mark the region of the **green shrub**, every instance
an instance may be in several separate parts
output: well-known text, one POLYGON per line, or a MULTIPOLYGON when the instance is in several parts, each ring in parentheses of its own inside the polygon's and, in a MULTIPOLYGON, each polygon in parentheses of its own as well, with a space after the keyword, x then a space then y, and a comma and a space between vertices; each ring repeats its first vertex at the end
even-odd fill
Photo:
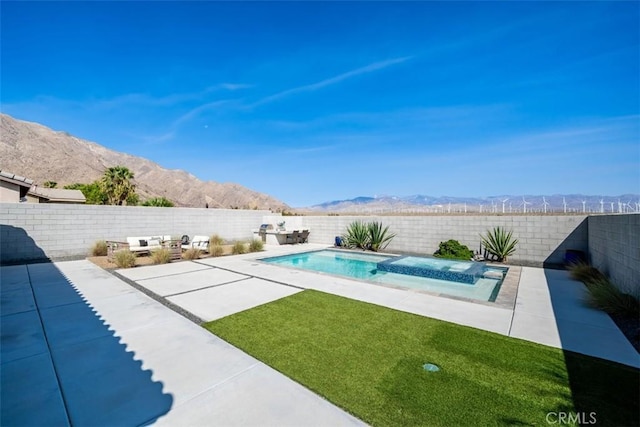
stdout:
POLYGON ((187 250, 182 254, 182 258, 188 260, 195 260, 200 258, 201 252, 198 248, 192 248, 187 250))
POLYGON ((463 245, 456 240, 451 239, 445 242, 440 242, 438 250, 434 254, 434 256, 448 259, 469 260, 473 258, 473 253, 467 246, 463 245))
POLYGON ((348 227, 345 235, 341 236, 345 246, 349 248, 359 248, 365 250, 368 248, 370 240, 369 230, 367 225, 360 221, 353 221, 348 227))
POLYGON ((217 234, 213 234, 210 238, 209 244, 212 245, 222 245, 225 243, 224 239, 217 234))
POLYGON ((174 203, 164 197, 154 197, 156 198, 151 198, 142 203, 142 206, 161 207, 174 207, 174 203))
POLYGON ((253 239, 249 244, 249 252, 258 252, 263 250, 264 244, 261 239, 253 239))
POLYGON ((497 257, 498 262, 507 262, 507 257, 511 255, 515 252, 515 247, 519 240, 512 237, 513 231, 505 232, 507 231, 499 226, 488 232, 486 236, 481 236, 481 242, 489 253, 497 257))
POLYGON ((165 264, 171 262, 171 254, 169 250, 165 248, 161 248, 153 251, 152 250, 151 257, 154 264, 165 264))
POLYGON ((93 256, 106 256, 108 251, 106 242, 102 240, 98 241, 96 241, 93 246, 91 252, 93 256))
POLYGON ((388 226, 383 228, 382 223, 376 222, 370 222, 367 226, 369 237, 369 249, 376 252, 387 247, 390 242, 396 235, 388 232, 388 226))
POLYGON ((618 289, 606 278, 592 279, 587 286, 588 292, 587 303, 593 307, 601 310, 611 315, 634 318, 640 317, 640 300, 635 296, 622 292, 618 289))
POLYGON ((120 268, 130 268, 135 266, 136 260, 135 254, 130 251, 126 250, 120 250, 114 254, 114 263, 120 268))
POLYGON ((216 257, 222 256, 224 253, 224 249, 222 245, 218 244, 214 244, 210 246, 209 251, 211 256, 216 257))
POLYGON ((570 276, 574 279, 585 283, 588 287, 591 282, 596 282, 606 280, 606 276, 597 269, 583 262, 573 264, 569 265, 568 270, 569 268, 570 276))
POLYGON ((246 252, 246 247, 244 242, 239 241, 235 243, 234 244, 232 248, 232 254, 245 254, 246 252))

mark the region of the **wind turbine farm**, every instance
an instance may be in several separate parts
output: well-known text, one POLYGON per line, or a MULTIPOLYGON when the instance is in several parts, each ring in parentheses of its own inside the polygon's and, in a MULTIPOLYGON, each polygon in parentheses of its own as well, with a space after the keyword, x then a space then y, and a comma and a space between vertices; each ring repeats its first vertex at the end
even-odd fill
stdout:
POLYGON ((423 214, 468 215, 588 215, 640 213, 640 194, 627 194, 619 196, 607 196, 599 195, 589 196, 577 194, 578 195, 529 195, 517 196, 513 195, 493 196, 482 198, 414 196, 401 197, 393 196, 360 197, 353 199, 333 201, 297 210, 317 212, 321 211, 366 214, 398 214, 419 215, 423 214), (513 199, 521 201, 513 203, 513 199))

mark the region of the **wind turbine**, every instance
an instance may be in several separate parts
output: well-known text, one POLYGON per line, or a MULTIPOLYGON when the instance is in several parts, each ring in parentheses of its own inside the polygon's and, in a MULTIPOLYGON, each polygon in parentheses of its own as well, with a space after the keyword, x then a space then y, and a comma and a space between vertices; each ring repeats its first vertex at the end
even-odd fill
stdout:
POLYGON ((531 204, 531 202, 528 202, 526 201, 524 196, 522 197, 523 201, 523 213, 527 214, 527 207, 526 209, 527 204, 531 204))
POLYGON ((586 213, 586 200, 582 200, 583 209, 583 213, 586 213))
POLYGON ((614 213, 614 202, 610 202, 611 208, 611 213, 614 213))
POLYGON ((600 201, 600 213, 604 213, 604 202, 602 198, 600 201))
POLYGON ((483 206, 480 202, 479 207, 479 213, 482 213, 483 206))
POLYGON ((505 204, 509 199, 510 198, 505 198, 507 199, 502 200, 502 212, 504 215, 505 211, 505 204))
POLYGON ((546 200, 546 199, 543 195, 543 207, 545 215, 547 212, 547 208, 549 205, 548 201, 547 203, 546 200))
POLYGON ((566 201, 564 196, 563 198, 563 206, 564 212, 566 215, 567 211, 567 206, 566 201))

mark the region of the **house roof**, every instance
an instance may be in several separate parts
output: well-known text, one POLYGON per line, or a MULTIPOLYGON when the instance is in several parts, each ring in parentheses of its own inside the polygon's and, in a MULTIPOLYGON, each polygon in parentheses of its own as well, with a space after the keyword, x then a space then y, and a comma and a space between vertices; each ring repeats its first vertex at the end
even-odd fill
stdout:
POLYGON ((86 199, 83 193, 79 190, 48 188, 40 187, 36 185, 31 188, 27 194, 46 199, 51 202, 78 202, 85 203, 86 199))
POLYGON ((0 170, 0 180, 16 184, 23 187, 30 188, 33 184, 34 181, 30 179, 2 170, 0 170))

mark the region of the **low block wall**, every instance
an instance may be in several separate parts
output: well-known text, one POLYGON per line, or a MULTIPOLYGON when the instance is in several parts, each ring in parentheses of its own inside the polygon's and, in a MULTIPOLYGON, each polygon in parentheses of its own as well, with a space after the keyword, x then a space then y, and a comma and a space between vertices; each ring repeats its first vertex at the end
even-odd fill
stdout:
POLYGON ((0 263, 8 263, 38 259, 44 256, 51 258, 73 257, 87 255, 92 245, 98 240, 123 240, 128 236, 165 235, 180 236, 186 234, 192 237, 196 235, 210 235, 215 233, 228 240, 252 238, 252 229, 258 228, 264 216, 272 212, 261 210, 248 210, 140 207, 81 205, 0 203, 0 263))
POLYGON ((624 291, 640 295, 640 214, 627 214, 625 215, 615 215, 593 216, 589 217, 588 252, 592 265, 609 276, 614 284, 624 291))
POLYGON ((537 266, 555 266, 563 264, 566 249, 582 250, 586 253, 588 246, 588 237, 586 215, 571 215, 519 216, 515 215, 493 216, 468 215, 452 216, 436 216, 317 216, 265 218, 265 222, 273 222, 285 220, 287 229, 307 227, 312 231, 309 238, 310 243, 333 244, 335 236, 344 234, 349 224, 356 220, 381 222, 385 226, 389 226, 389 231, 397 235, 386 250, 406 253, 427 254, 431 255, 437 250, 440 242, 454 238, 474 251, 480 249, 480 235, 497 226, 512 230, 515 238, 519 239, 516 251, 510 259, 513 263, 537 266))
POLYGON ((321 216, 283 217, 267 211, 247 210, 76 205, 0 203, 0 263, 10 263, 44 258, 78 257, 86 255, 96 240, 124 240, 127 236, 162 235, 210 235, 215 233, 228 240, 253 238, 252 231, 264 222, 275 223, 285 221, 288 229, 307 228, 311 230, 309 242, 332 245, 336 236, 343 234, 350 223, 356 220, 381 222, 397 235, 388 247, 389 251, 423 254, 433 254, 441 241, 455 239, 477 251, 480 245, 480 235, 497 226, 512 229, 519 240, 515 254, 511 258, 512 263, 537 266, 562 264, 566 249, 582 250, 588 253, 592 264, 610 276, 613 282, 626 291, 640 293, 640 214, 586 216, 582 215, 508 216, 321 216))

